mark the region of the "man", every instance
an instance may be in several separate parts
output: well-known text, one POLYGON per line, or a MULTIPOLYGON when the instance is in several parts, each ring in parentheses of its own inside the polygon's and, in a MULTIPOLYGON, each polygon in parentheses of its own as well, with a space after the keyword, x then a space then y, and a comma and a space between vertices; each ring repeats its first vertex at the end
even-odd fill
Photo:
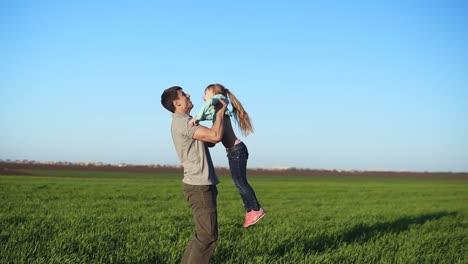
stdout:
POLYGON ((189 122, 191 118, 190 112, 193 107, 189 94, 185 93, 180 86, 174 86, 165 90, 161 96, 161 103, 168 111, 172 112, 172 118, 171 132, 176 151, 184 169, 183 183, 184 195, 192 210, 193 218, 195 229, 193 236, 184 253, 181 263, 208 263, 216 248, 218 237, 217 209, 216 205, 217 189, 215 185, 219 183, 206 142, 215 144, 221 141, 223 133, 223 125, 224 113, 227 106, 225 102, 220 99, 221 105, 217 105, 216 120, 210 129, 200 125, 190 126, 189 122))

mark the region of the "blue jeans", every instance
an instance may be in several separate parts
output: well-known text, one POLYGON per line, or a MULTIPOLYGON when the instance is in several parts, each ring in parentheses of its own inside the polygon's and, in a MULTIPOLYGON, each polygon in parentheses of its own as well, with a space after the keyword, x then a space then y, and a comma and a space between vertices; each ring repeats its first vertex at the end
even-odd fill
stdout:
POLYGON ((230 148, 226 149, 229 162, 230 171, 234 185, 238 190, 243 201, 244 207, 247 212, 253 210, 258 211, 261 207, 256 197, 255 193, 253 189, 250 185, 247 180, 246 173, 247 162, 249 154, 246 145, 242 142, 237 144, 230 148))

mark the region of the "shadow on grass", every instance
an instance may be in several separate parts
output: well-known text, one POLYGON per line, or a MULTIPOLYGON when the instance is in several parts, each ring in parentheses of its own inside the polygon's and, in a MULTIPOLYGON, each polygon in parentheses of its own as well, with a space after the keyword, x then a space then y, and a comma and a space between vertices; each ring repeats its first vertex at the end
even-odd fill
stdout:
POLYGON ((422 225, 427 222, 437 220, 444 217, 452 217, 458 214, 455 212, 438 212, 436 213, 426 214, 415 216, 409 216, 400 218, 394 221, 373 224, 373 225, 360 224, 356 225, 342 234, 335 236, 325 235, 313 238, 297 237, 283 243, 273 250, 273 255, 277 256, 281 256, 292 250, 300 250, 304 253, 317 252, 322 252, 331 249, 337 249, 342 243, 357 243, 362 244, 374 238, 387 234, 395 234, 407 231, 413 225, 422 225))

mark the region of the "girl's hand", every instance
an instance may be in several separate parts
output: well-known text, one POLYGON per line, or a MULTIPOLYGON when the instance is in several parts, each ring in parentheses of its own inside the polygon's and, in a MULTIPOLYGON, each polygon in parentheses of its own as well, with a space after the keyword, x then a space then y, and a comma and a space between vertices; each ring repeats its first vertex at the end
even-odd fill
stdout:
POLYGON ((198 121, 196 118, 192 118, 189 122, 189 126, 191 126, 192 127, 196 125, 198 121))

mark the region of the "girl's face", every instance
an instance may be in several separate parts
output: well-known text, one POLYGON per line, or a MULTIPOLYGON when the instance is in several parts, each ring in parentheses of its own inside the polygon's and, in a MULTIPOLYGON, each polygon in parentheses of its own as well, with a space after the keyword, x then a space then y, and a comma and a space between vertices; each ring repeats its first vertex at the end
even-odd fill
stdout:
POLYGON ((212 89, 206 89, 204 94, 202 98, 203 98, 204 101, 208 100, 209 99, 210 99, 215 96, 215 95, 212 89))

